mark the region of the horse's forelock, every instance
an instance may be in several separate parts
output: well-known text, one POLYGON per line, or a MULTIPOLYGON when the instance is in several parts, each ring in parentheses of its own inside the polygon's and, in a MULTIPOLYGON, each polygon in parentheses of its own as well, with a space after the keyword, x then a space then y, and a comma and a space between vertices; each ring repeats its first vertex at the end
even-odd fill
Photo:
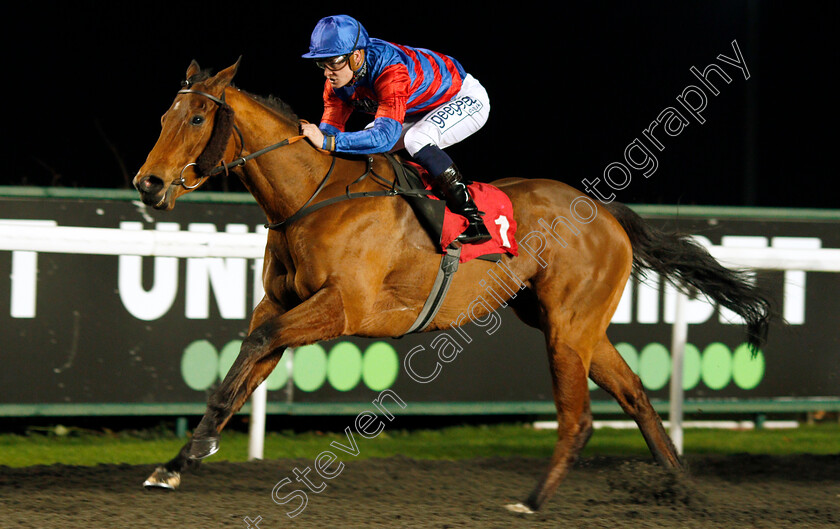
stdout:
POLYGON ((181 83, 186 87, 194 85, 205 81, 212 77, 212 69, 201 69, 196 73, 191 76, 181 83))

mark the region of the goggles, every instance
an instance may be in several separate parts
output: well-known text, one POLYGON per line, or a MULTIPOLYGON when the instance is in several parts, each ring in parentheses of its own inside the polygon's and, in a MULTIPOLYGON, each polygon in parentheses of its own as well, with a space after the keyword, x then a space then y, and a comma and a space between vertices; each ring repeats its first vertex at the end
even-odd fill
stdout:
POLYGON ((323 69, 327 69, 331 71, 337 71, 343 68, 347 62, 351 54, 346 54, 339 56, 321 59, 316 59, 315 62, 316 66, 323 70, 323 69))

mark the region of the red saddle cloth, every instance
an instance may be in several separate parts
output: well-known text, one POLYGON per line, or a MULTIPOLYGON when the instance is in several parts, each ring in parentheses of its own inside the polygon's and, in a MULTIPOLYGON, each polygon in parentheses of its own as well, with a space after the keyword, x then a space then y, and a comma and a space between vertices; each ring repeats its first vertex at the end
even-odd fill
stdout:
MULTIPOLYGON (((517 225, 514 218, 512 204, 508 196, 498 188, 486 183, 475 182, 467 186, 469 192, 479 210, 484 213, 483 218, 486 226, 491 233, 492 239, 480 244, 464 244, 461 249, 460 263, 489 254, 502 254, 507 253, 514 256, 518 256, 518 247, 515 237, 517 225)), ((446 207, 444 218, 440 244, 443 251, 467 228, 468 222, 466 218, 452 212, 446 207)), ((415 165, 420 173, 428 191, 432 189, 428 173, 419 166, 415 165)))

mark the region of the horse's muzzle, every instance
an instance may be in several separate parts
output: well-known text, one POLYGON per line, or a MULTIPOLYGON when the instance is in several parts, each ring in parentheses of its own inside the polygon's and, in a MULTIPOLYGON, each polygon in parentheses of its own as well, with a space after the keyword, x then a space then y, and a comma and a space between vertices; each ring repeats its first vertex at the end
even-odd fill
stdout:
POLYGON ((134 185, 140 194, 142 202, 153 207, 160 207, 165 200, 166 192, 164 181, 161 178, 154 175, 145 175, 135 178, 134 185))

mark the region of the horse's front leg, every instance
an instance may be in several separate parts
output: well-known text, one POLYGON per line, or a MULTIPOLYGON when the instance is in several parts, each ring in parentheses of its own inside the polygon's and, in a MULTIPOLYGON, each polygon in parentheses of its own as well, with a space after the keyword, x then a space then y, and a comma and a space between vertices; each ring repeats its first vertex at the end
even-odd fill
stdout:
POLYGON ((230 419, 245 403, 255 388, 264 381, 275 367, 286 348, 300 346, 335 337, 343 333, 345 325, 345 316, 341 297, 337 290, 325 289, 318 292, 303 303, 281 315, 266 318, 243 342, 238 356, 220 385, 209 398, 206 412, 194 433, 189 454, 190 458, 201 459, 217 452, 219 434, 230 419))
POLYGON ((190 441, 183 446, 178 455, 162 467, 158 467, 144 484, 148 487, 176 488, 180 483, 180 472, 218 451, 220 432, 235 413, 239 411, 256 388, 269 376, 287 347, 296 347, 339 336, 344 332, 346 320, 341 295, 336 289, 323 289, 296 307, 282 314, 261 303, 255 311, 252 320, 252 330, 243 342, 238 356, 220 385, 211 395, 204 415, 190 441))

